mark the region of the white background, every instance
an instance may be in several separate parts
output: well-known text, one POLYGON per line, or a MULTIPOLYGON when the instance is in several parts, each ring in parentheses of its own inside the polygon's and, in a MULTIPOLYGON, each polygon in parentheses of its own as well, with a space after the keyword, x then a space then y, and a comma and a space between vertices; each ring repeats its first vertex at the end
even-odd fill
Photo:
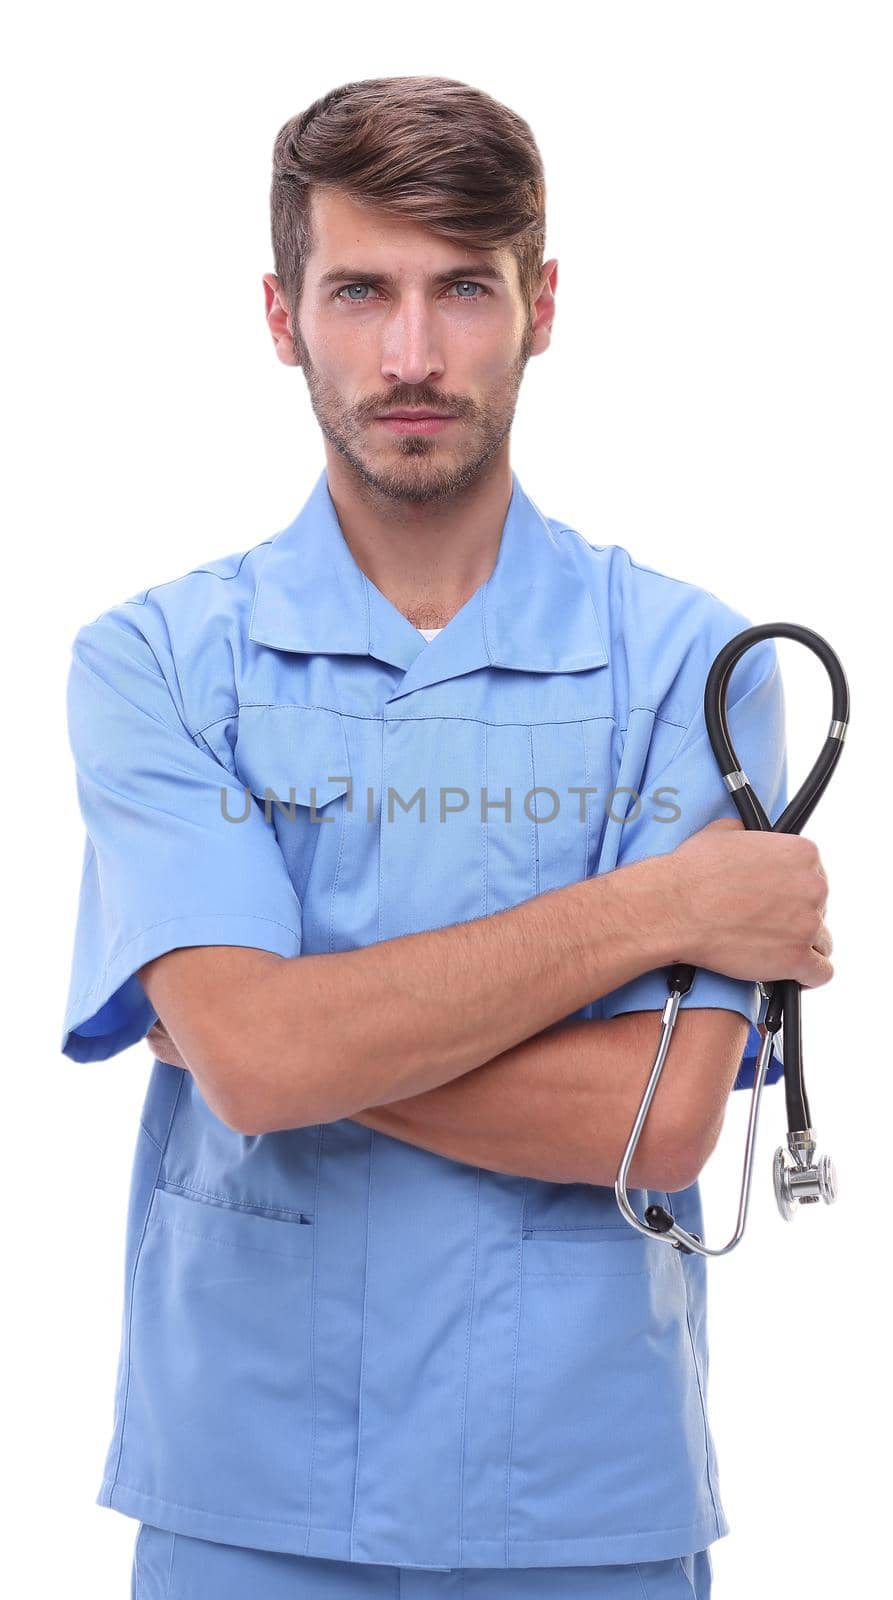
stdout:
MULTIPOLYGON (((398 6, 47 5, 18 12, 4 71, 4 341, 9 459, 3 483, 6 956, 5 1311, 6 1568, 17 1551, 26 1573, 15 1594, 126 1596, 137 1523, 93 1504, 111 1430, 130 1160, 151 1057, 145 1044, 102 1064, 76 1065, 59 1054, 83 843, 63 711, 69 644, 79 625, 142 588, 268 538, 295 516, 324 462, 302 375, 277 363, 263 316, 262 272, 272 270, 267 203, 272 142, 282 122, 336 83, 374 75, 441 73, 483 88, 528 118, 544 156, 548 187, 547 256, 560 259, 553 346, 528 366, 513 431, 512 464, 540 508, 644 563, 699 583, 758 621, 797 620, 827 636, 850 677, 853 722, 835 778, 809 824, 829 876, 835 979, 803 1001, 804 1066, 819 1149, 836 1158, 841 1198, 783 1223, 771 1195, 771 1154, 786 1132, 782 1085, 764 1094, 748 1231, 736 1252, 710 1264, 710 1408, 731 1535, 711 1547, 717 1600, 806 1592, 812 1599, 873 1592, 889 1579, 889 1260, 890 988, 889 696, 891 481, 890 13, 887 5, 764 3, 594 5, 586 17, 568 7, 398 6)), ((831 691, 818 659, 782 641, 792 795, 827 733, 831 691)), ((734 1228, 749 1095, 738 1093, 703 1181, 708 1243, 724 1243, 734 1228)))

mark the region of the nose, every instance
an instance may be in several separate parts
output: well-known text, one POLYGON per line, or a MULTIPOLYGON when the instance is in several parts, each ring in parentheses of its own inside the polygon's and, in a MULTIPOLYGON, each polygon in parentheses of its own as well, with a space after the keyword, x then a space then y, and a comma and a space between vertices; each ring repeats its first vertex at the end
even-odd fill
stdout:
POLYGON ((444 360, 436 317, 423 295, 404 295, 392 316, 386 319, 381 356, 381 375, 384 380, 410 384, 419 384, 443 374, 444 360))

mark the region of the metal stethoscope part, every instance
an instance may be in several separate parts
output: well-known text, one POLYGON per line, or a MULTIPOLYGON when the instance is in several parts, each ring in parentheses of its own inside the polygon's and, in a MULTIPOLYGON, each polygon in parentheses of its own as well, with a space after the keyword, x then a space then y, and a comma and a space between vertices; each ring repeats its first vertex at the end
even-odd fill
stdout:
MULTIPOLYGON (((746 829, 799 834, 822 795, 840 756, 849 718, 849 688, 840 661, 823 636, 797 624, 771 623, 748 628, 730 639, 715 658, 706 683, 704 705, 706 724, 716 762, 746 829), (832 721, 819 757, 799 790, 773 825, 739 764, 728 731, 726 699, 731 671, 744 653, 761 640, 784 636, 807 646, 822 660, 832 684, 832 721)), ((749 1200, 760 1099, 776 1035, 781 1029, 788 1129, 788 1155, 781 1145, 776 1151, 773 1170, 776 1200, 783 1219, 792 1220, 798 1205, 837 1200, 837 1180, 833 1162, 826 1154, 815 1164, 815 1142, 803 1077, 801 1031, 800 984, 792 979, 758 985, 766 1001, 765 1030, 755 1070, 745 1149, 743 1178, 735 1233, 723 1248, 709 1248, 699 1237, 680 1226, 664 1207, 654 1203, 646 1208, 643 1223, 631 1205, 627 1190, 628 1175, 649 1109, 663 1071, 681 999, 692 986, 697 968, 678 962, 667 970, 668 998, 662 1015, 660 1040, 650 1077, 615 1181, 615 1195, 622 1214, 635 1229, 686 1253, 720 1257, 732 1250, 743 1237, 749 1200)))

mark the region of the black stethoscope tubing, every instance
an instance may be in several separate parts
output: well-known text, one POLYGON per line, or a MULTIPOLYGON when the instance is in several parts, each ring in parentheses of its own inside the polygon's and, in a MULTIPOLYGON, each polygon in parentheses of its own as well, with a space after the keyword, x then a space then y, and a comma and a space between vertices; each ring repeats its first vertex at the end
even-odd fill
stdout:
MULTIPOLYGON (((731 638, 716 655, 705 684, 704 711, 708 735, 719 770, 746 829, 799 834, 823 794, 839 759, 849 719, 849 689, 843 666, 829 643, 818 632, 798 624, 777 622, 751 626, 731 638), (765 639, 786 637, 809 648, 823 662, 832 686, 832 719, 824 745, 804 782, 773 824, 738 761, 729 730, 726 705, 730 680, 736 664, 748 650, 765 639)), ((667 970, 668 999, 658 1054, 615 1187, 618 1202, 631 1225, 690 1253, 722 1255, 741 1239, 745 1219, 758 1106, 768 1060, 770 1040, 781 1026, 789 1148, 795 1159, 794 1176, 785 1170, 782 1150, 776 1151, 775 1192, 784 1217, 792 1215, 798 1198, 803 1204, 821 1197, 832 1201, 836 1195, 836 1179, 828 1156, 816 1169, 812 1164, 814 1143, 803 1073, 800 984, 791 978, 759 984, 766 999, 764 1042, 755 1083, 738 1228, 732 1241, 722 1250, 709 1250, 697 1236, 681 1228, 664 1208, 654 1203, 646 1209, 644 1225, 630 1204, 626 1184, 629 1167, 661 1072, 681 996, 691 988, 697 968, 689 963, 673 963, 667 970)))
MULTIPOLYGON (((752 626, 732 639, 719 651, 707 678, 704 700, 705 721, 714 756, 746 829, 799 834, 825 791, 842 752, 844 735, 849 719, 849 686, 841 662, 828 642, 816 632, 799 624, 779 622, 752 626), (773 825, 748 780, 730 787, 729 777, 741 771, 729 732, 726 703, 731 673, 744 653, 762 640, 781 637, 792 639, 813 651, 824 664, 832 686, 832 721, 826 740, 808 776, 773 825)), ((811 1127, 803 1073, 800 1000, 802 985, 790 978, 769 984, 765 1024, 767 1032, 774 1033, 782 1024, 785 1087, 788 1128, 793 1131, 811 1127)))

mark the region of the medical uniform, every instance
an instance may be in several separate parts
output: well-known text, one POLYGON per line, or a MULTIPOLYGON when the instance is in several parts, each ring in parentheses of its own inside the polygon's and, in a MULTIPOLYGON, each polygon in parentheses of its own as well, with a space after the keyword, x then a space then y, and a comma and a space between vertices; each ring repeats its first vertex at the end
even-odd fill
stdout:
MULTIPOLYGON (((144 1563, 215 1546, 250 1564, 268 1556, 269 1594, 527 1595, 706 1595, 710 1543, 728 1533, 707 1409, 706 1263, 629 1228, 609 1187, 496 1173, 439 1156, 346 1119, 248 1137, 213 1115, 190 1072, 154 1060, 137 1135, 127 1224, 123 1319, 112 1434, 97 1502, 139 1520, 144 1563), (307 1590, 272 1573, 309 1573, 307 1590)), ((713 759, 702 715, 705 678, 718 649, 749 620, 703 589, 653 570, 541 513, 515 476, 494 572, 439 633, 427 640, 363 573, 346 545, 323 471, 296 520, 273 537, 111 606, 75 636, 68 688, 69 727, 86 840, 62 1051, 77 1062, 105 1059, 141 1040, 157 1017, 135 973, 145 961, 182 945, 247 945, 284 956, 336 952, 488 916, 534 896, 673 848, 716 816, 738 816, 713 759)), ((787 801, 782 687, 772 640, 747 652, 731 679, 728 722, 739 759, 772 819, 787 801)), ((737 1089, 751 1085, 763 1002, 756 984, 700 969, 681 1006, 732 1008, 753 1024, 737 1089)), ((581 1007, 575 1020, 664 1007, 665 973, 655 970, 581 1007)), ((654 1198, 703 1237, 699 1186, 675 1192, 631 1190, 638 1215, 654 1198)), ((247 1016, 245 1074, 252 1070, 247 1016)))

